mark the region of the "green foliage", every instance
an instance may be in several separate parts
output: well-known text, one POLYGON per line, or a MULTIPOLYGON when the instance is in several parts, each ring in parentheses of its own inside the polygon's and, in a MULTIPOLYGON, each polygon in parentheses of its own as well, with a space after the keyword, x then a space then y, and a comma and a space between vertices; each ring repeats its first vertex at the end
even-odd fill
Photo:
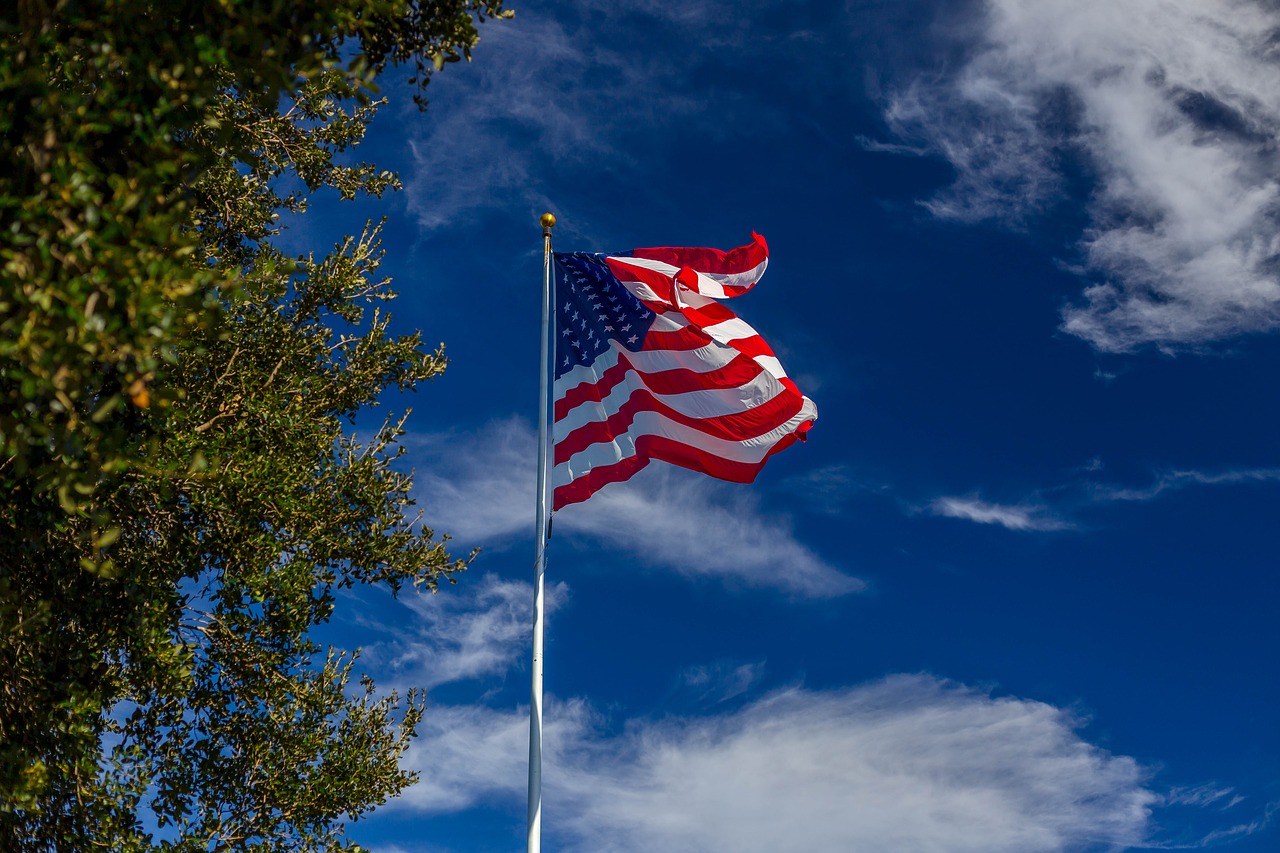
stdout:
POLYGON ((255 0, 46 2, 24 0, 0 14, 0 503, 0 850, 346 850, 341 823, 383 801, 411 780, 396 764, 421 714, 421 702, 351 685, 354 657, 318 648, 309 629, 331 617, 337 589, 363 583, 431 588, 465 565, 409 513, 411 480, 396 467, 403 416, 362 441, 352 433, 353 418, 389 388, 412 389, 442 372, 446 359, 415 336, 390 336, 377 223, 319 255, 287 258, 271 245, 282 214, 305 212, 308 194, 324 188, 346 199, 399 188, 395 175, 347 159, 376 110, 374 79, 389 64, 414 63, 418 101, 432 72, 471 52, 479 20, 507 16, 499 0, 333 0, 304 4, 255 0))
MULTIPOLYGON (((341 95, 367 103, 377 74, 390 63, 414 63, 419 100, 433 70, 469 55, 478 37, 477 20, 506 16, 501 0, 329 0, 307 3, 230 0, 197 4, 173 0, 21 0, 0 14, 0 190, 0 265, 8 285, 0 299, 0 443, 5 463, 0 476, 34 476, 37 488, 54 490, 67 511, 82 510, 100 480, 137 462, 130 433, 105 420, 121 406, 147 407, 173 402, 152 387, 187 329, 209 325, 216 292, 231 282, 228 271, 201 264, 201 232, 189 226, 200 213, 191 202, 190 184, 216 163, 241 162, 254 166, 265 147, 289 159, 311 190, 326 183, 334 167, 296 144, 269 145, 245 132, 242 117, 274 110, 281 96, 323 76, 340 81, 341 95)), ((357 113, 325 131, 338 140, 367 118, 357 113)), ((249 240, 260 225, 250 213, 241 218, 249 240)), ((350 197, 361 174, 334 185, 350 197)), ((265 182, 283 166, 277 161, 256 176, 265 182)), ((300 97, 296 107, 305 112, 324 106, 300 97)))
MULTIPOLYGON (((133 460, 131 432, 111 415, 125 405, 150 406, 150 384, 183 328, 209 322, 210 298, 224 277, 195 263, 200 236, 187 228, 182 179, 196 164, 176 142, 194 93, 161 57, 156 67, 144 69, 140 57, 118 53, 111 29, 95 30, 79 19, 57 25, 55 15, 34 21, 21 4, 0 20, 0 135, 6 143, 0 147, 0 263, 6 284, 0 301, 0 435, 4 463, 0 477, 32 477, 36 491, 55 490, 64 509, 74 513, 84 505, 101 478, 121 471, 133 460)), ((154 23, 138 26, 146 45, 160 44, 154 23)))

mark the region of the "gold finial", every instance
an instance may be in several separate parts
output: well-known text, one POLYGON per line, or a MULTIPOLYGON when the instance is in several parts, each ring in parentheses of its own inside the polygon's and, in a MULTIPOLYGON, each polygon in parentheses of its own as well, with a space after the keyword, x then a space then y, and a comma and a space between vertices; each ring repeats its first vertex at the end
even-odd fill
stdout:
POLYGON ((548 212, 541 215, 540 222, 544 229, 549 229, 555 226, 556 222, 555 216, 552 213, 548 212))

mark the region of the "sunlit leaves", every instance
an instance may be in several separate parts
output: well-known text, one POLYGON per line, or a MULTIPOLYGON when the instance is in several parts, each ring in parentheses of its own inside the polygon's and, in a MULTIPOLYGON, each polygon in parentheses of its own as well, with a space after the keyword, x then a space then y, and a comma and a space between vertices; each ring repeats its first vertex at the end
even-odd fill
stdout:
POLYGON ((408 781, 396 762, 422 711, 418 702, 351 688, 353 657, 322 652, 308 631, 331 616, 337 589, 359 583, 432 586, 464 566, 411 514, 410 478, 395 466, 403 420, 393 417, 371 436, 354 437, 351 418, 390 388, 411 389, 443 370, 446 359, 415 336, 391 336, 377 225, 304 257, 285 256, 272 245, 283 215, 304 213, 309 194, 322 188, 346 199, 398 189, 397 176, 349 157, 379 105, 373 80, 389 64, 415 62, 420 87, 443 62, 470 55, 480 19, 504 16, 500 0, 323 0, 317 3, 24 0, 0 13, 0 423, 0 849, 343 850, 342 823, 390 796, 408 781))

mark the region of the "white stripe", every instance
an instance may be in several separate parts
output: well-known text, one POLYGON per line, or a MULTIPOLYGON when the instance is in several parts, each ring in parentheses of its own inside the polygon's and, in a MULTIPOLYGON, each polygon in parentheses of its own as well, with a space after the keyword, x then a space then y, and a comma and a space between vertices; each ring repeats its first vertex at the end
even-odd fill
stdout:
POLYGON ((688 327, 690 323, 684 316, 676 312, 671 312, 664 314, 657 314, 649 327, 649 331, 668 332, 675 332, 688 327))
MULTIPOLYGON (((722 286, 749 287, 758 282, 763 276, 768 264, 767 256, 763 261, 751 270, 734 274, 722 274, 700 273, 700 277, 706 277, 712 279, 722 286)), ((735 294, 725 294, 730 298, 735 294)))
MULTIPOLYGON (((731 342, 753 337, 759 338, 762 344, 768 348, 767 342, 748 324, 738 317, 699 328, 717 342, 731 347, 731 342)), ((786 378, 788 374, 774 355, 757 355, 752 359, 766 371, 778 379, 786 378)), ((691 293, 687 295, 690 306, 696 308, 715 303, 707 298, 691 293)))
MULTIPOLYGON (((759 337, 757 332, 748 324, 738 318, 700 328, 716 341, 727 346, 734 340, 739 340, 754 336, 759 337), (735 322, 739 326, 731 326, 735 322)), ((777 378, 782 379, 788 375, 778 359, 772 355, 758 355, 753 358, 762 368, 777 378)), ((695 308, 701 308, 711 304, 717 304, 713 299, 690 292, 682 295, 689 306, 695 308)), ((673 311, 660 317, 683 317, 673 311)), ((761 338, 762 344, 769 345, 761 338)), ((686 320, 685 325, 691 325, 686 320)))
MULTIPOLYGON (((643 373, 653 373, 668 369, 683 368, 698 372, 708 372, 724 366, 740 353, 728 343, 734 338, 716 338, 714 342, 693 350, 664 350, 628 352, 628 358, 635 369, 643 373)), ((586 382, 595 384, 605 371, 617 364, 617 354, 621 346, 616 342, 611 342, 612 349, 598 356, 592 364, 575 366, 555 381, 555 400, 563 397, 566 391, 586 382)), ((777 379, 783 379, 788 375, 776 357, 771 355, 756 355, 753 360, 777 379)), ((662 331, 675 331, 690 325, 681 315, 671 314, 669 323, 662 324, 662 331)), ((661 315, 654 320, 664 319, 661 315)))
MULTIPOLYGON (((625 281, 621 283, 638 299, 653 311, 659 323, 652 327, 660 331, 672 331, 690 324, 677 312, 671 310, 671 302, 657 295, 648 285, 637 282, 625 281), (673 327, 671 323, 679 324, 673 327)), ((696 294, 686 293, 683 295, 696 296, 696 294)))
POLYGON ((752 464, 761 462, 772 447, 806 421, 816 419, 816 408, 807 397, 799 412, 785 423, 759 437, 742 441, 731 441, 713 437, 694 429, 675 422, 655 412, 638 412, 629 430, 612 441, 593 444, 553 468, 552 480, 555 487, 566 485, 595 468, 611 465, 635 455, 635 439, 642 435, 660 435, 727 460, 752 464))
MULTIPOLYGON (((685 369, 698 373, 710 372, 722 368, 741 354, 733 348, 714 342, 699 348, 690 350, 664 350, 627 352, 627 358, 634 369, 642 373, 654 373, 674 369, 685 369)), ((617 364, 621 347, 615 342, 611 342, 612 348, 598 356, 591 365, 577 365, 554 381, 554 399, 559 400, 571 389, 585 383, 595 384, 605 372, 617 364)))
POLYGON ((702 308, 711 305, 718 305, 718 301, 707 296, 694 292, 682 287, 681 290, 681 299, 687 305, 694 308, 702 308))
MULTIPOLYGON (((749 271, 731 274, 721 274, 707 273, 695 270, 697 274, 697 292, 705 296, 722 299, 733 296, 725 291, 725 286, 748 287, 758 282, 765 272, 768 262, 767 258, 749 271)), ((610 259, 624 264, 647 269, 660 273, 670 278, 679 272, 680 268, 658 260, 630 257, 611 257, 610 259)))
POLYGON ((778 379, 786 378, 787 374, 776 357, 763 355, 758 355, 753 358, 759 365, 778 379))
POLYGON ((633 394, 642 389, 650 391, 656 400, 685 416, 702 419, 744 413, 770 401, 787 390, 777 379, 763 371, 753 379, 736 388, 718 389, 703 389, 675 394, 660 394, 653 392, 645 382, 645 377, 633 370, 628 370, 623 381, 614 386, 602 401, 585 400, 554 423, 554 440, 559 441, 580 427, 593 422, 603 422, 618 412, 631 398, 633 394))
MULTIPOLYGON (((758 333, 746 322, 736 316, 719 322, 698 327, 715 340, 727 344, 732 341, 753 337, 758 337, 758 333)), ((647 285, 627 281, 626 285, 642 302, 650 302, 665 306, 670 304, 656 295, 647 285)), ((657 314, 657 321, 667 321, 660 325, 655 322, 654 329, 661 331, 675 331, 671 324, 677 322, 676 318, 681 318, 677 329, 690 325, 683 315, 673 311, 657 314)), ((697 308, 716 303, 708 298, 690 292, 683 295, 690 307, 697 308)))
POLYGON ((701 327, 703 331, 716 340, 725 343, 732 341, 753 337, 758 337, 758 333, 749 325, 736 317, 701 327))
MULTIPOLYGON (((620 281, 637 298, 643 302, 669 308, 671 304, 668 300, 660 296, 646 283, 634 281, 620 281)), ((695 292, 682 285, 677 285, 680 299, 683 303, 692 307, 704 307, 711 304, 718 304, 715 300, 695 292)))
POLYGON ((656 260, 626 256, 609 256, 608 259, 622 264, 656 271, 668 277, 673 276, 680 269, 668 263, 656 260))
POLYGON ((657 303, 663 305, 671 304, 665 299, 660 297, 646 284, 640 282, 628 281, 622 281, 623 285, 634 295, 643 302, 657 303))
POLYGON ((559 401, 567 391, 584 383, 593 384, 599 381, 603 374, 617 363, 618 355, 617 343, 611 342, 613 348, 599 355, 592 363, 583 365, 576 365, 554 381, 553 399, 559 401))

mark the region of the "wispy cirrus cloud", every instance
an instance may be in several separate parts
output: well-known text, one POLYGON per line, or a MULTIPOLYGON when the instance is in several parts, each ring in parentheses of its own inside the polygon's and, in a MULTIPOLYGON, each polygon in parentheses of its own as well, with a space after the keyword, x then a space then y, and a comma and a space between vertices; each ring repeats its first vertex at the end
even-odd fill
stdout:
MULTIPOLYGON (((1078 517, 1092 509, 1120 503, 1151 501, 1180 490, 1200 486, 1211 487, 1259 485, 1280 482, 1280 468, 1260 467, 1202 471, 1190 469, 1176 469, 1158 472, 1149 482, 1131 485, 1105 482, 1090 477, 1057 485, 1049 490, 1036 492, 1012 503, 993 502, 975 494, 937 497, 924 504, 911 507, 911 511, 1003 527, 1012 531, 1033 532, 1073 530, 1080 527, 1078 517), (1046 500, 1045 494, 1054 494, 1053 501, 1046 500)), ((1095 459, 1085 471, 1091 475, 1102 469, 1095 459)))
MULTIPOLYGON (((1002 696, 926 674, 900 674, 853 686, 816 690, 796 684, 752 697, 764 674, 763 662, 722 661, 677 672, 675 687, 701 713, 618 716, 598 710, 585 697, 547 698, 544 719, 544 800, 549 810, 543 833, 569 853, 732 850, 753 853, 784 849, 1030 853, 1081 849, 1192 849, 1251 835, 1266 829, 1275 808, 1242 818, 1244 797, 1221 783, 1157 790, 1150 768, 1093 744, 1084 734, 1088 721, 1076 712, 1029 699, 1002 696), (1207 816, 1232 823, 1195 834, 1207 816), (1169 826, 1168 815, 1193 816, 1169 826)), ((384 808, 389 812, 448 815, 484 807, 522 816, 526 791, 528 706, 497 705, 485 682, 503 678, 525 652, 531 587, 486 576, 476 585, 464 586, 440 612, 430 610, 451 596, 436 596, 414 605, 421 619, 385 627, 394 638, 381 651, 422 648, 425 656, 371 655, 366 661, 436 683, 474 677, 483 697, 478 704, 432 704, 402 764, 420 779, 384 808)))
MULTIPOLYGON (((624 484, 617 484, 554 515, 555 537, 572 537, 626 552, 643 564, 694 577, 712 577, 731 584, 780 590, 799 598, 826 598, 858 591, 865 585, 822 558, 796 538, 784 516, 766 513, 753 491, 655 464, 624 484)), ((488 424, 465 438, 453 436, 446 452, 435 453, 432 439, 420 439, 417 445, 419 503, 426 507, 434 527, 451 532, 464 545, 500 546, 520 536, 532 537, 535 484, 536 434, 524 420, 509 419, 488 424)))
MULTIPOLYGON (((408 139, 415 166, 406 184, 409 205, 424 230, 434 230, 466 221, 485 210, 518 208, 532 216, 544 210, 563 212, 556 202, 556 185, 595 181, 637 169, 639 159, 676 133, 715 136, 725 132, 725 115, 736 111, 762 118, 772 109, 747 91, 708 91, 706 83, 694 80, 699 59, 710 54, 757 57, 773 48, 766 40, 750 36, 749 19, 777 3, 757 3, 748 8, 722 0, 704 0, 677 4, 638 0, 601 5, 578 0, 575 14, 546 15, 533 6, 519 9, 515 19, 484 27, 475 65, 443 75, 433 83, 433 110, 421 133, 408 139), (673 55, 694 59, 672 62, 673 55)), ((585 236, 574 224, 591 216, 564 216, 569 235, 585 236)), ((627 181, 628 192, 645 193, 644 181, 627 181)), ((786 41, 795 43, 803 34, 787 33, 786 41)))
POLYGON ((558 529, 623 548, 649 562, 692 576, 714 577, 731 584, 778 589, 798 598, 826 598, 857 592, 866 586, 858 579, 845 574, 797 539, 785 517, 765 512, 755 492, 655 465, 621 488, 598 492, 589 502, 571 507, 557 516, 558 529))
MULTIPOLYGON (((431 688, 443 684, 504 674, 526 653, 533 613, 533 585, 504 579, 490 573, 469 580, 444 594, 416 593, 401 596, 398 601, 413 614, 392 632, 394 638, 372 644, 365 650, 365 660, 384 671, 384 681, 391 687, 431 688)), ((569 597, 568 587, 563 583, 551 584, 545 591, 546 613, 554 613, 569 597)))
POLYGON ((1267 806, 1263 813, 1254 819, 1209 832, 1192 846, 1206 848, 1232 842, 1255 834, 1267 828, 1280 810, 1280 803, 1273 802, 1267 806))
MULTIPOLYGON (((925 675, 901 675, 843 690, 815 691, 793 686, 731 711, 713 716, 630 720, 619 735, 608 735, 600 717, 582 701, 552 703, 548 708, 544 802, 555 803, 557 817, 544 828, 565 849, 575 851, 774 851, 783 849, 889 851, 1042 851, 1142 844, 1149 834, 1151 811, 1161 798, 1148 787, 1148 772, 1130 757, 1112 755, 1081 738, 1079 717, 1044 703, 992 695, 925 675)), ((425 780, 404 794, 397 807, 438 814, 488 802, 518 801, 524 793, 523 748, 528 724, 524 709, 436 708, 407 761, 425 780)))
POLYGON ((1137 486, 1123 486, 1111 484, 1091 484, 1090 491, 1092 500, 1099 502, 1147 501, 1167 493, 1198 485, 1204 486, 1259 484, 1280 481, 1280 468, 1249 468, 1216 471, 1172 470, 1160 473, 1151 483, 1137 486))
POLYGON ((1053 531, 1071 529, 1074 524, 1059 517, 1045 505, 1035 503, 1002 504, 989 502, 975 496, 955 497, 944 496, 932 500, 927 506, 927 511, 934 515, 965 520, 981 524, 992 524, 1016 531, 1053 531))
POLYGON ((1084 272, 1096 281, 1063 314, 1063 329, 1104 351, 1123 352, 1148 344, 1184 349, 1280 325, 1280 181, 1276 177, 1280 123, 1280 6, 1255 0, 985 0, 981 25, 958 36, 972 42, 970 55, 955 75, 918 79, 892 96, 885 112, 891 129, 945 157, 958 172, 954 184, 925 204, 937 216, 965 221, 993 219, 1016 225, 1052 207, 1062 197, 1066 162, 1079 158, 1096 183, 1088 211, 1091 220, 1080 241, 1084 272))
POLYGON ((729 701, 747 693, 762 679, 765 669, 764 662, 739 663, 727 661, 721 661, 711 665, 700 665, 688 667, 680 673, 678 689, 689 696, 697 704, 717 704, 729 701))
POLYGON ((852 497, 890 493, 891 487, 880 478, 868 473, 856 470, 847 464, 832 464, 789 477, 781 483, 781 488, 794 496, 813 511, 836 515, 846 511, 846 506, 852 497))

